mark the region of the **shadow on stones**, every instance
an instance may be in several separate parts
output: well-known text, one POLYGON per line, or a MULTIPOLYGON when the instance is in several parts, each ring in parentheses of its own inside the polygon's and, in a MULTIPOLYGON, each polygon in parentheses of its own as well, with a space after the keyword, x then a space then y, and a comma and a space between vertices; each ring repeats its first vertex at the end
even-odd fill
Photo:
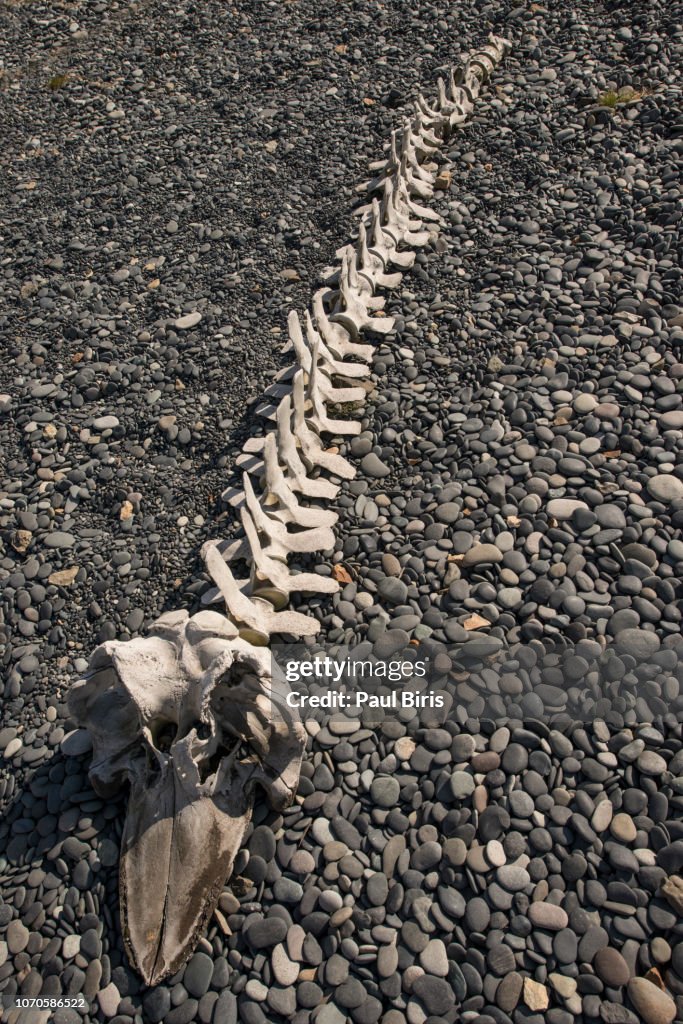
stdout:
MULTIPOLYGON (((18 994, 32 997, 82 994, 91 1002, 113 980, 123 1000, 131 999, 130 1013, 140 1012, 138 995, 144 990, 139 979, 129 966, 122 946, 118 904, 118 865, 120 841, 125 812, 126 793, 106 801, 96 796, 87 778, 89 756, 68 757, 58 751, 24 779, 23 784, 3 812, 0 828, 0 879, 4 902, 0 904, 0 919, 3 925, 18 918, 30 932, 27 949, 9 957, 0 971, 0 994, 6 996, 18 994), (32 937, 36 934, 42 937, 42 944, 32 937)), ((71 1024, 81 1019, 75 1009, 59 1011, 61 1024, 71 1024)), ((90 1017, 100 1019, 95 1006, 90 1017)))

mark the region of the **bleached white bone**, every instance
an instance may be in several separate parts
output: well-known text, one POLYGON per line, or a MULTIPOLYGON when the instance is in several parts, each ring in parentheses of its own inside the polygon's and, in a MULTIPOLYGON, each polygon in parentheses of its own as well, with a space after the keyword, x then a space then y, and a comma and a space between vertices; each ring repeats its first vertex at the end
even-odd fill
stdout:
POLYGON ((244 451, 239 455, 238 455, 235 461, 236 466, 244 471, 253 471, 261 465, 261 459, 259 459, 253 451, 244 451))
POLYGON ((291 376, 292 370, 290 367, 288 371, 281 371, 281 376, 278 376, 277 381, 266 388, 263 393, 265 397, 273 399, 280 399, 290 392, 291 389, 284 382, 287 377, 291 376))
POLYGON ((283 605, 287 603, 289 595, 294 592, 337 593, 340 585, 331 577, 326 577, 316 573, 303 572, 295 574, 290 572, 285 561, 272 557, 262 546, 256 525, 248 511, 242 510, 242 521, 249 544, 253 566, 251 579, 252 595, 266 598, 277 606, 278 596, 274 593, 272 598, 267 596, 265 586, 272 584, 280 594, 283 605))
POLYGON ((414 174, 427 184, 433 183, 436 176, 432 171, 423 166, 422 158, 420 156, 420 152, 424 152, 420 139, 413 131, 412 125, 410 119, 404 119, 401 143, 401 154, 406 156, 408 163, 414 174))
MULTIPOLYGON (((334 404, 364 401, 366 397, 365 389, 357 387, 338 388, 333 385, 327 374, 341 373, 344 364, 333 359, 326 347, 321 349, 319 336, 314 330, 309 316, 307 320, 307 343, 304 338, 297 312, 292 310, 288 317, 288 325, 289 335, 300 367, 308 377, 312 374, 313 347, 315 346, 318 358, 318 365, 321 371, 318 378, 318 387, 325 401, 334 404)), ((367 367, 360 368, 367 373, 367 367)))
POLYGON ((377 333, 388 334, 393 330, 395 319, 390 317, 371 317, 368 312, 373 308, 378 309, 385 303, 380 297, 380 306, 377 306, 375 299, 371 294, 367 280, 359 279, 355 250, 352 257, 347 251, 343 260, 339 284, 339 299, 331 319, 346 328, 354 339, 358 338, 362 330, 372 330, 377 333))
MULTIPOLYGON (((384 180, 381 199, 379 199, 380 217, 383 232, 390 232, 388 212, 394 206, 398 183, 396 176, 389 176, 384 180)), ((404 231, 419 233, 423 225, 422 220, 413 219, 408 212, 403 212, 406 222, 404 231)), ((378 201, 374 198, 371 202, 356 208, 353 212, 364 219, 372 216, 373 204, 378 201)), ((391 235, 395 245, 401 244, 402 238, 396 239, 391 235)), ((418 248, 418 243, 412 242, 413 247, 418 248)))
POLYGON ((374 294, 372 283, 362 276, 359 253, 354 246, 349 245, 342 258, 342 265, 339 290, 341 299, 346 300, 346 293, 343 286, 345 283, 346 291, 357 294, 369 310, 376 312, 383 309, 386 301, 384 296, 374 294))
MULTIPOLYGON (((367 364, 372 357, 373 351, 372 346, 357 345, 353 348, 362 350, 362 357, 358 356, 361 361, 350 362, 339 359, 335 359, 335 355, 314 322, 313 318, 307 310, 305 314, 306 322, 306 336, 308 346, 311 350, 314 344, 318 344, 321 365, 329 375, 333 374, 341 378, 356 379, 367 377, 370 373, 370 368, 367 364)), ((348 338, 348 332, 344 332, 348 338)))
POLYGON ((386 264, 376 249, 370 250, 367 243, 367 231, 362 220, 359 225, 359 236, 357 246, 357 251, 359 255, 360 268, 359 272, 361 276, 369 278, 373 286, 391 289, 399 287, 402 280, 402 274, 398 273, 388 274, 385 271, 386 264))
POLYGON ((409 153, 411 163, 415 162, 415 169, 419 168, 421 173, 426 174, 430 173, 420 165, 420 153, 425 157, 435 152, 440 147, 436 138, 434 144, 425 143, 421 136, 421 131, 423 127, 422 120, 417 127, 413 123, 414 119, 404 118, 402 128, 395 129, 392 133, 391 142, 388 148, 388 156, 378 161, 374 161, 368 165, 370 170, 378 172, 384 172, 384 176, 398 169, 401 155, 405 152, 409 153))
MULTIPOLYGON (((447 126, 451 128, 465 121, 468 115, 466 110, 471 106, 467 101, 465 104, 451 98, 449 94, 452 88, 458 89, 454 84, 447 90, 446 85, 443 79, 439 78, 437 85, 438 97, 438 106, 447 126)), ((464 94, 461 89, 457 91, 461 94, 464 100, 465 98, 464 94)))
MULTIPOLYGON (((414 252, 399 252, 393 239, 382 231, 381 215, 379 203, 375 198, 372 203, 367 223, 361 218, 355 252, 357 274, 368 279, 373 289, 377 287, 392 289, 400 285, 403 276, 399 273, 387 274, 385 269, 393 263, 398 266, 409 267, 413 265, 415 257, 414 252)), ((337 250, 336 256, 342 260, 347 254, 352 255, 353 247, 348 245, 337 250)), ((337 269, 336 280, 340 277, 341 271, 337 269)))
POLYGON ((303 374, 299 371, 293 380, 293 390, 291 398, 292 406, 292 431, 296 438, 300 449, 303 462, 313 468, 321 468, 334 475, 347 479, 353 479, 356 473, 355 469, 348 461, 338 454, 325 450, 318 434, 308 425, 303 374))
POLYGON ((436 153, 440 148, 442 144, 440 139, 433 131, 428 120, 419 108, 416 109, 411 119, 411 128, 415 141, 416 149, 424 154, 425 157, 436 153))
POLYGON ((383 232, 391 237, 396 245, 403 243, 417 248, 425 245, 429 242, 430 232, 422 229, 422 221, 414 219, 406 205, 397 199, 397 187, 394 179, 388 178, 385 184, 384 193, 381 204, 381 217, 383 232))
POLYGON ((393 132, 389 158, 379 164, 378 175, 364 187, 371 192, 381 188, 386 177, 391 175, 400 174, 406 176, 411 190, 424 198, 429 198, 432 194, 433 175, 421 166, 413 139, 410 122, 406 119, 402 129, 398 129, 393 132))
POLYGON ((434 189, 433 184, 431 180, 424 180, 420 174, 416 173, 409 160, 408 154, 404 153, 401 158, 399 173, 400 173, 400 178, 404 183, 408 192, 412 195, 416 195, 421 198, 428 199, 432 197, 434 189))
MULTIPOLYGON (((301 433, 306 445, 306 458, 308 466, 303 462, 292 428, 292 395, 287 395, 281 400, 276 413, 278 457, 291 489, 309 498, 324 500, 333 500, 339 492, 339 486, 326 478, 311 476, 309 471, 317 467, 346 478, 352 478, 356 473, 348 462, 339 456, 324 451, 319 438, 310 438, 302 428, 301 433)), ((249 456, 254 466, 254 472, 262 471, 263 463, 255 452, 264 450, 264 437, 250 439, 252 449, 249 456)), ((231 500, 233 505, 244 504, 242 491, 242 501, 231 500)))
MULTIPOLYGON (((295 531, 287 529, 287 524, 278 517, 277 511, 265 511, 255 494, 249 474, 244 473, 243 478, 245 505, 240 509, 243 526, 246 514, 250 516, 259 534, 266 538, 267 543, 262 544, 264 552, 270 557, 286 561, 288 555, 294 553, 312 553, 318 550, 326 550, 334 546, 334 535, 329 526, 316 526, 295 531)), ((219 547, 226 561, 232 561, 238 558, 252 559, 248 539, 244 537, 219 547)))
MULTIPOLYGON (((404 204, 397 199, 397 180, 393 177, 388 177, 384 183, 382 198, 380 204, 380 218, 382 233, 385 238, 389 238, 395 247, 403 243, 418 248, 426 245, 429 240, 429 231, 423 230, 423 222, 414 218, 404 204)), ((356 209, 354 213, 363 217, 371 216, 374 206, 370 203, 356 209)))
POLYGON ((339 486, 326 479, 309 475, 309 470, 317 467, 326 470, 334 475, 350 479, 355 475, 355 471, 346 460, 331 453, 324 452, 319 438, 309 438, 308 432, 302 429, 295 438, 292 428, 292 406, 293 394, 282 399, 277 412, 277 429, 278 455, 285 468, 287 476, 293 489, 307 497, 325 500, 333 500, 339 492, 339 486), (308 467, 299 453, 299 443, 308 467))
POLYGON ((471 57, 467 69, 480 80, 481 85, 488 81, 496 66, 506 55, 511 49, 511 42, 503 37, 490 34, 486 45, 471 57))
POLYGON ((369 248, 370 252, 377 255, 383 262, 385 269, 390 265, 398 266, 405 270, 412 267, 415 261, 415 253, 408 250, 400 252, 396 247, 396 243, 390 234, 383 232, 381 208, 379 201, 375 198, 371 203, 369 218, 369 248))
POLYGON ((441 216, 435 211, 428 207, 418 204, 410 197, 406 180, 401 176, 396 181, 396 186, 394 192, 394 204, 397 206, 401 205, 410 214, 423 221, 429 221, 439 223, 443 223, 441 216))
POLYGON ((257 466, 263 477, 263 494, 257 499, 248 476, 245 480, 242 549, 251 560, 250 581, 237 582, 215 542, 201 552, 217 588, 203 592, 202 604, 223 598, 228 616, 204 610, 190 619, 184 610, 159 617, 149 637, 103 643, 92 655, 89 678, 72 688, 69 699, 72 716, 92 733, 94 754, 90 774, 99 795, 107 799, 112 785, 128 780, 132 791, 122 842, 120 877, 123 939, 130 961, 152 987, 185 965, 215 908, 217 897, 232 868, 252 814, 254 783, 265 789, 271 806, 279 815, 295 798, 306 734, 294 709, 288 714, 283 699, 289 688, 277 689, 277 670, 265 646, 274 632, 299 637, 314 636, 321 629, 314 617, 282 610, 293 591, 333 592, 339 585, 327 577, 288 569, 286 554, 321 538, 335 513, 301 508, 293 492, 324 498, 334 497, 339 488, 331 481, 314 477, 319 468, 349 478, 355 473, 345 460, 325 449, 315 430, 341 432, 340 422, 329 419, 325 405, 334 376, 354 377, 349 364, 337 374, 336 361, 350 356, 369 363, 373 347, 356 343, 359 327, 377 328, 378 321, 343 325, 330 319, 335 313, 373 309, 374 288, 394 286, 388 266, 411 266, 413 254, 397 251, 400 244, 422 245, 432 236, 423 223, 437 219, 413 200, 427 194, 433 179, 420 164, 469 110, 483 83, 511 44, 492 35, 459 76, 452 75, 448 91, 440 81, 436 108, 419 96, 413 119, 376 169, 383 172, 382 198, 359 211, 362 218, 356 255, 346 257, 337 295, 325 290, 314 298, 315 325, 306 320, 306 353, 299 345, 291 395, 286 391, 287 371, 279 374, 267 393, 281 402, 261 408, 276 419, 277 431, 246 446, 237 463, 257 466), (173 739, 163 723, 176 725, 173 739))
POLYGON ((425 124, 437 134, 441 131, 443 124, 443 120, 438 110, 431 107, 422 93, 419 93, 416 102, 416 109, 423 116, 425 124))
POLYGON ((354 435, 360 433, 361 425, 358 421, 346 419, 340 420, 330 418, 327 413, 323 393, 320 387, 320 381, 323 376, 320 372, 317 357, 317 344, 313 351, 313 361, 306 392, 306 396, 310 405, 306 418, 313 424, 319 433, 327 432, 333 435, 341 434, 354 435))
POLYGON ((449 75, 449 98, 454 102, 458 102, 463 104, 468 102, 466 94, 462 91, 465 76, 463 65, 459 65, 451 67, 449 75))
POLYGON ((341 323, 333 322, 325 309, 325 299, 329 294, 329 290, 324 288, 317 290, 313 297, 312 303, 314 323, 318 332, 331 352, 341 358, 352 356, 356 359, 367 363, 371 362, 375 350, 373 345, 359 343, 352 340, 350 333, 341 323))
POLYGON ((332 526, 338 521, 338 515, 333 511, 311 506, 302 506, 299 502, 290 481, 280 465, 278 458, 276 434, 272 432, 266 435, 263 449, 264 473, 262 484, 264 492, 263 501, 267 511, 269 500, 276 499, 280 506, 279 515, 282 521, 287 521, 302 527, 332 526))
MULTIPOLYGON (((328 372, 343 378, 358 378, 368 376, 371 371, 367 365, 372 360, 374 349, 373 345, 358 344, 351 341, 349 333, 339 324, 332 323, 325 309, 325 299, 331 300, 332 306, 338 294, 330 287, 320 289, 314 293, 312 301, 313 316, 306 310, 306 333, 309 349, 316 337, 321 341, 321 358, 331 364, 328 372), (358 362, 344 362, 344 356, 352 356, 358 362)), ((297 368, 295 364, 280 371, 278 378, 290 380, 297 368)), ((292 340, 289 336, 282 352, 294 351, 292 340)), ((332 273, 339 274, 339 268, 329 268, 332 273)))
POLYGON ((259 453, 263 450, 264 435, 255 435, 248 438, 243 445, 243 451, 249 453, 259 453))
POLYGON ((222 501, 228 503, 232 508, 239 509, 244 503, 244 494, 240 487, 232 486, 223 491, 221 495, 222 501))
MULTIPOLYGON (((275 422, 278 405, 271 401, 267 401, 256 408, 255 413, 258 416, 271 422, 275 422)), ((281 396, 284 398, 289 389, 285 389, 285 395, 281 396)))
POLYGON ((398 171, 400 162, 399 141, 400 143, 400 129, 394 129, 391 134, 389 149, 389 153, 386 159, 374 162, 369 165, 369 169, 378 172, 377 176, 370 181, 358 187, 358 191, 364 190, 373 191, 381 186, 385 177, 398 171))
POLYGON ((320 629, 320 623, 306 615, 290 610, 276 612, 270 602, 257 598, 252 599, 243 594, 229 568, 214 542, 208 542, 203 548, 202 553, 208 572, 216 585, 225 603, 228 613, 239 628, 240 636, 257 646, 266 646, 272 634, 284 634, 302 637, 316 635, 320 629))

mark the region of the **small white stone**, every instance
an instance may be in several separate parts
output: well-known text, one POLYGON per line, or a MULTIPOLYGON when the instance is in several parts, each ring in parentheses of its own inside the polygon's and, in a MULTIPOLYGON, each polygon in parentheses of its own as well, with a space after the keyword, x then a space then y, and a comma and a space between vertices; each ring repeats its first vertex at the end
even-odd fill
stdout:
POLYGON ((62 944, 62 954, 65 960, 69 960, 75 957, 80 952, 80 936, 77 934, 70 934, 65 937, 62 944))
POLYGON ((183 330, 188 330, 197 325, 202 320, 202 313, 195 311, 177 319, 174 325, 176 329, 183 330))
POLYGON ((23 746, 22 740, 18 737, 14 737, 6 746, 3 753, 4 758, 10 760, 23 746))

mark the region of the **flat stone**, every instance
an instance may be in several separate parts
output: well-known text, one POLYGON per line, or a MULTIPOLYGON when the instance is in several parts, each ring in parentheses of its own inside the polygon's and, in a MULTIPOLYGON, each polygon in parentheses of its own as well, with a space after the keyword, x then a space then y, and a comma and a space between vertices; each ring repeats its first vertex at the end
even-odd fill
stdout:
POLYGON ((609 827, 613 817, 614 809, 610 800, 602 800, 596 807, 591 818, 591 826, 598 835, 609 827))
POLYGON ((384 600, 394 605, 401 605, 406 602, 408 593, 408 588, 403 581, 393 576, 388 576, 379 581, 378 587, 378 593, 384 600))
POLYGON ((315 867, 315 858, 306 850, 301 849, 296 851, 292 856, 288 866, 288 870, 293 873, 301 875, 307 875, 314 871, 315 867))
POLYGON ((531 880, 528 872, 524 868, 514 865, 506 865, 497 869, 496 873, 496 877, 501 886, 511 892, 517 892, 521 891, 529 885, 531 880))
POLYGON ((95 418, 92 425, 95 430, 100 431, 109 429, 113 429, 119 425, 119 419, 113 415, 106 415, 106 416, 95 418))
POLYGON ((255 921, 247 928, 246 937, 251 948, 256 950, 273 946, 283 941, 287 933, 287 926, 284 920, 278 917, 270 917, 255 921))
POLYGON ((478 845, 473 845, 467 853, 467 865, 470 870, 483 874, 488 873, 491 869, 491 865, 486 855, 485 847, 478 845))
POLYGON ((421 845, 413 854, 411 858, 411 865, 417 870, 423 872, 429 871, 435 867, 440 862, 443 852, 440 844, 435 841, 429 841, 421 845))
POLYGON ((445 978, 448 974, 448 958, 446 948, 443 942, 439 939, 435 939, 428 942, 427 946, 419 955, 419 962, 421 967, 429 974, 445 978))
POLYGON ((574 398, 573 405, 575 411, 581 414, 587 414, 593 411, 598 404, 598 401, 594 395, 587 393, 581 393, 574 398))
POLYGON ((473 793, 475 788, 475 781, 473 776, 467 772, 463 771, 456 771, 451 775, 450 782, 451 791, 454 797, 458 799, 464 799, 473 793))
POLYGON ((523 989, 523 998, 524 1002, 529 1009, 533 1011, 542 1011, 547 1009, 549 1005, 549 996, 547 988, 542 984, 528 977, 524 978, 523 989))
POLYGON ((62 944, 62 955, 65 960, 73 959, 80 951, 80 935, 76 934, 71 934, 64 937, 62 944))
POLYGON ((263 826, 259 826, 254 831, 249 839, 248 845, 251 856, 258 856, 267 862, 274 858, 276 850, 276 843, 274 835, 270 828, 263 826))
POLYGON ((546 508, 548 514, 558 521, 569 521, 577 510, 588 510, 589 506, 585 502, 578 499, 562 498, 557 498, 549 501, 546 508))
POLYGON ((491 840, 486 844, 485 851, 486 857, 490 865, 494 867, 502 867, 506 862, 507 858, 502 843, 498 840, 491 840))
POLYGON ((100 1008, 105 1017, 113 1017, 116 1015, 121 998, 119 991, 114 983, 110 982, 108 985, 99 991, 97 997, 100 1008))
POLYGON ((567 927, 569 920, 567 913, 562 907, 546 902, 540 901, 530 903, 527 914, 533 926, 553 931, 558 931, 567 927))
POLYGON ((552 948, 555 956, 559 964, 573 964, 576 960, 578 949, 578 939, 575 933, 569 928, 565 928, 555 933, 552 948))
POLYGON ((467 855, 467 847, 464 841, 460 838, 455 837, 447 839, 443 847, 443 855, 449 864, 456 867, 460 866, 465 863, 467 855))
POLYGON ((672 875, 662 882, 661 891, 671 906, 683 917, 683 878, 677 875, 672 875))
POLYGON ((388 880, 382 872, 377 872, 367 880, 366 889, 369 901, 374 906, 384 906, 388 895, 388 880))
POLYGON ((77 729, 65 735, 61 742, 61 749, 64 754, 71 757, 79 757, 86 753, 92 749, 92 740, 89 732, 85 729, 77 729))
POLYGON ((213 971, 213 960, 205 953, 199 951, 194 954, 186 965, 183 977, 183 985, 191 996, 200 998, 208 991, 213 971))
POLYGON ((385 808, 391 808, 395 806, 398 801, 400 790, 400 786, 397 780, 389 776, 378 776, 373 779, 370 789, 370 797, 377 806, 385 808))
POLYGON ((373 478, 383 478, 390 475, 391 471, 389 467, 384 464, 374 452, 370 452, 365 455, 361 461, 361 470, 364 474, 373 478))
POLYGON ((664 758, 654 751, 646 750, 638 756, 636 763, 638 768, 641 773, 648 776, 659 777, 667 770, 667 764, 664 758))
POLYGON ((497 1006, 506 1013, 510 1013, 517 1007, 522 991, 524 978, 518 973, 515 970, 502 979, 496 991, 495 1001, 497 1006))
POLYGON ((333 1003, 327 1003, 317 1008, 315 1020, 317 1024, 346 1024, 347 1016, 333 1003))
POLYGON ((299 976, 300 967, 299 964, 290 959, 283 944, 279 943, 273 949, 271 956, 271 964, 274 976, 278 984, 286 987, 295 984, 299 976))
POLYGON ((18 919, 14 919, 8 924, 6 935, 6 939, 9 952, 13 955, 20 953, 25 950, 28 944, 30 933, 23 923, 18 919))
POLYGON ((496 976, 502 977, 514 971, 516 966, 515 957, 512 948, 502 943, 488 950, 487 959, 488 967, 492 974, 496 976))
POLYGON ((631 1002, 646 1024, 671 1024, 676 1015, 676 1005, 673 999, 654 984, 645 978, 632 978, 628 983, 628 996, 631 1002))
POLYGON ((413 992, 423 1003, 429 1014, 440 1016, 447 1013, 454 1004, 455 1000, 453 988, 443 979, 426 974, 417 978, 413 984, 413 992))
POLYGON ((77 542, 73 535, 64 531, 57 530, 47 534, 44 538, 43 541, 47 547, 59 549, 66 549, 72 547, 77 542))
POLYGON ((671 474, 659 474, 647 480, 647 488, 651 495, 658 501, 667 504, 676 500, 683 499, 683 481, 677 477, 671 474))
POLYGON ((619 813, 614 816, 610 825, 610 831, 616 838, 623 842, 629 843, 635 840, 637 833, 637 829, 630 816, 624 813, 619 813))
POLYGON ((177 319, 174 323, 175 328, 179 330, 188 330, 199 324, 202 319, 202 313, 195 311, 185 315, 177 319))
POLYGON ((469 549, 464 555, 462 563, 463 567, 469 567, 482 564, 494 564, 503 560, 503 552, 494 544, 484 543, 486 544, 476 544, 469 549))
POLYGON ((383 570, 387 576, 396 577, 400 576, 402 572, 401 564, 396 556, 389 552, 387 552, 382 555, 381 561, 383 570))
POLYGON ((627 984, 630 978, 630 970, 622 954, 609 946, 597 951, 593 963, 595 971, 599 978, 611 987, 619 987, 627 984))
POLYGON ((571 998, 577 992, 577 980, 562 974, 555 972, 549 975, 548 979, 554 990, 565 999, 571 998))
POLYGON ((484 933, 491 919, 491 911, 487 902, 481 897, 475 897, 467 901, 466 910, 466 921, 472 931, 484 933))
POLYGON ((650 630, 632 628, 628 628, 620 631, 614 645, 617 650, 631 655, 638 661, 645 661, 660 649, 660 640, 656 633, 650 630))

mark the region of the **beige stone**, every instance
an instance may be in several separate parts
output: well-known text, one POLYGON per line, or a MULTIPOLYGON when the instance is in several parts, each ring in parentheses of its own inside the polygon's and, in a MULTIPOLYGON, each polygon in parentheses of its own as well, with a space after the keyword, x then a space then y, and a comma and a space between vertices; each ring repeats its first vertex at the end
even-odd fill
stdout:
POLYGON ((676 1004, 670 995, 645 978, 633 978, 629 981, 627 990, 629 999, 638 1013, 646 1024, 671 1024, 676 1015, 676 1004))
POLYGON ((548 992, 545 986, 529 978, 524 978, 523 999, 527 1007, 533 1011, 539 1011, 546 1010, 549 1005, 549 999, 548 992))

